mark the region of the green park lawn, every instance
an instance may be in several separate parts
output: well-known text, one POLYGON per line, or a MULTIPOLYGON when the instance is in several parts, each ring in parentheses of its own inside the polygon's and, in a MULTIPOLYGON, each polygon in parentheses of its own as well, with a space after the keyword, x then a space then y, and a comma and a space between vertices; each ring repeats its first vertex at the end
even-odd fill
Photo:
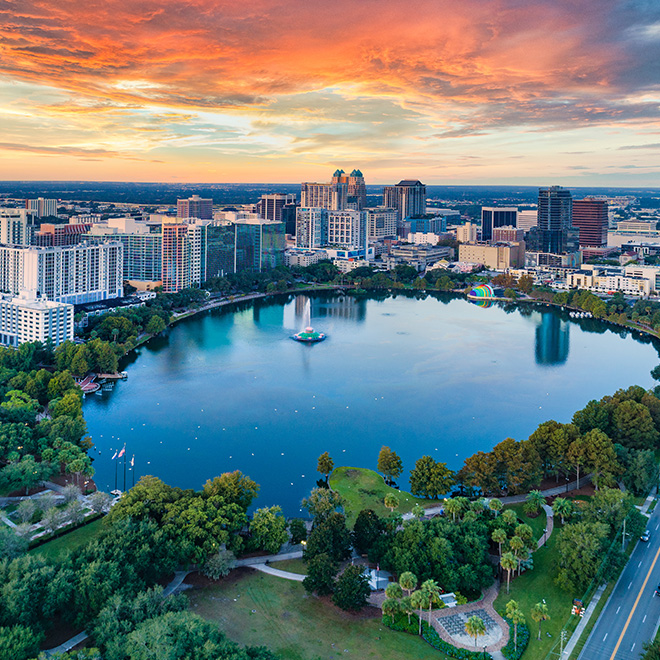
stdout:
POLYGON ((307 574, 307 567, 305 563, 302 559, 291 559, 274 562, 269 562, 269 566, 273 568, 294 573, 305 575, 307 574))
POLYGON ((98 536, 102 530, 103 518, 100 518, 90 523, 85 525, 36 547, 29 551, 32 554, 40 554, 49 559, 56 559, 60 558, 67 552, 75 549, 86 544, 98 536))
POLYGON ((415 503, 427 507, 440 505, 442 500, 429 500, 416 498, 410 493, 392 488, 386 485, 382 476, 372 470, 353 467, 338 467, 331 474, 329 480, 330 487, 344 498, 346 502, 344 509, 348 524, 351 528, 360 511, 364 509, 372 509, 380 516, 389 515, 390 511, 384 506, 383 501, 386 495, 392 493, 399 499, 399 505, 395 512, 403 514, 411 511, 415 503))
POLYGON ((541 510, 540 514, 536 517, 529 517, 524 512, 524 506, 524 503, 506 505, 503 509, 511 509, 515 511, 519 519, 524 523, 529 525, 532 529, 534 534, 534 538, 538 540, 543 536, 543 531, 546 526, 546 522, 547 518, 544 510, 541 510))
POLYGON ((494 604, 497 612, 503 612, 508 601, 512 599, 517 601, 524 614, 531 633, 530 643, 521 660, 540 660, 544 658, 558 639, 559 633, 569 617, 571 611, 573 595, 560 589, 554 582, 555 570, 559 560, 556 546, 559 523, 546 545, 534 553, 534 568, 511 580, 510 595, 506 594, 506 573, 503 579, 500 592, 494 604), (551 618, 542 624, 542 636, 540 641, 537 640, 538 624, 532 620, 530 613, 534 605, 545 599, 551 618), (545 634, 549 632, 551 637, 545 634))
POLYGON ((243 645, 266 645, 284 660, 328 660, 342 658, 397 660, 405 658, 420 660, 446 660, 446 656, 431 647, 418 637, 388 629, 382 623, 379 616, 368 618, 365 614, 351 615, 336 608, 327 601, 307 594, 301 584, 247 569, 239 569, 219 583, 188 591, 191 610, 207 619, 216 622, 229 638, 243 645))

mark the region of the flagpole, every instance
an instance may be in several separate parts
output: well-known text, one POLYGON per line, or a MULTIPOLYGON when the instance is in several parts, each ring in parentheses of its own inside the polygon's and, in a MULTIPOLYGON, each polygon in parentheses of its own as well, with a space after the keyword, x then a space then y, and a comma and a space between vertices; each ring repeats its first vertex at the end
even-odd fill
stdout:
POLYGON ((124 454, 124 466, 123 464, 124 470, 124 489, 123 487, 124 493, 126 490, 126 463, 127 457, 125 453, 124 454))
POLYGON ((132 462, 132 486, 135 486, 135 455, 133 455, 132 462))
POLYGON ((118 469, 117 467, 118 461, 115 461, 115 492, 117 489, 117 475, 118 469))

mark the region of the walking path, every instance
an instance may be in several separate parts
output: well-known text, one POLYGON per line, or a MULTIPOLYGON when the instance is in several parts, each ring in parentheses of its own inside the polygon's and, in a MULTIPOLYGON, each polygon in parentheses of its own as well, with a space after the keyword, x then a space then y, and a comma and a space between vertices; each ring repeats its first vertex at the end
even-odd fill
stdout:
POLYGON ((573 651, 589 622, 594 611, 608 584, 601 584, 596 591, 579 622, 578 625, 568 641, 561 657, 562 658, 570 658, 573 651))
POLYGON ((273 555, 267 555, 236 560, 233 567, 255 567, 258 565, 264 565, 272 561, 280 561, 292 559, 302 558, 303 554, 302 549, 289 551, 273 555))
POLYGON ((656 498, 657 492, 657 487, 654 486, 646 499, 644 503, 641 507, 638 507, 641 513, 648 516, 648 510, 650 506, 656 498))
POLYGON ((547 541, 550 537, 553 531, 554 527, 554 513, 552 508, 546 504, 542 504, 543 508, 546 514, 546 530, 542 538, 538 540, 537 549, 541 548, 547 541))
POLYGON ((306 575, 294 573, 273 568, 265 564, 255 564, 251 566, 257 570, 274 576, 294 581, 301 582, 305 579, 306 575))
MULTIPOLYGON (((84 630, 56 647, 45 651, 46 656, 53 656, 59 653, 66 653, 89 638, 89 634, 84 630)), ((191 571, 176 571, 173 580, 164 588, 163 596, 166 597, 174 593, 181 585, 186 577, 191 571)))

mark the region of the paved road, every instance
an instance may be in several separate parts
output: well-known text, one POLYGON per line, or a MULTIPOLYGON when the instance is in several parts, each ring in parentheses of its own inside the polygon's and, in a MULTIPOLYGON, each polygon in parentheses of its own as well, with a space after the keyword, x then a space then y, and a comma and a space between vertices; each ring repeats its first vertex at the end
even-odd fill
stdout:
POLYGON ((578 660, 638 660, 642 650, 642 643, 652 640, 660 623, 660 597, 653 595, 660 581, 660 507, 656 507, 648 523, 648 528, 652 531, 649 543, 639 542, 614 589, 580 655, 578 660))

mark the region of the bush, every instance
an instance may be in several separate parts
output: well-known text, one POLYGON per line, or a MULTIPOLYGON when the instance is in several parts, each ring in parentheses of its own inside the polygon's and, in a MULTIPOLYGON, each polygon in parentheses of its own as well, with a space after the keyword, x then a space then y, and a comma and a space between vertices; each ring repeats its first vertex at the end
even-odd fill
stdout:
POLYGON ((216 581, 230 573, 235 564, 236 557, 230 550, 221 550, 208 558, 201 571, 206 577, 216 581))
POLYGON ((510 636, 509 641, 505 647, 501 651, 504 656, 507 660, 519 660, 526 649, 530 639, 530 631, 528 626, 524 623, 518 624, 517 631, 517 650, 514 650, 514 645, 513 624, 511 620, 505 617, 504 618, 510 628, 510 636))

